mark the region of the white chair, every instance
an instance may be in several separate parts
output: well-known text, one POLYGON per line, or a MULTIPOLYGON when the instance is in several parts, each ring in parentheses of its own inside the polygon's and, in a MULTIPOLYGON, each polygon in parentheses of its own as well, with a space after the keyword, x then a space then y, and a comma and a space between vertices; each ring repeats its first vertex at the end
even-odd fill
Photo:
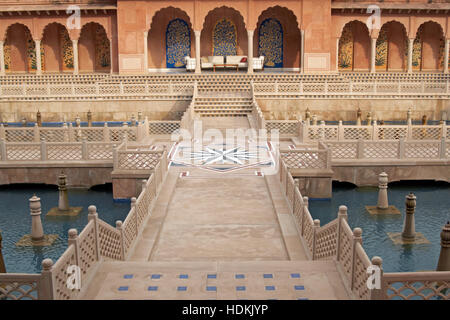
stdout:
POLYGON ((259 56, 261 57, 254 57, 253 60, 253 70, 263 70, 264 68, 264 56, 259 56))
POLYGON ((188 56, 184 57, 186 65, 186 70, 189 71, 195 71, 196 64, 196 60, 195 58, 191 58, 188 56))
POLYGON ((204 69, 212 69, 214 65, 217 65, 224 64, 224 57, 222 56, 209 56, 207 57, 202 57, 201 60, 201 68, 204 69))

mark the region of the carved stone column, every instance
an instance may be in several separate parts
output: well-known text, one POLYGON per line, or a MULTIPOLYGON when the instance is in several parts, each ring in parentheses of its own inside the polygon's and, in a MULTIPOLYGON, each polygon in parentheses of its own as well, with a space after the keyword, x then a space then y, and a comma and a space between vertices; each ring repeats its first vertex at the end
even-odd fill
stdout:
POLYGON ((446 39, 445 41, 444 62, 443 61, 444 67, 444 73, 448 73, 449 71, 448 65, 449 55, 450 39, 446 39))
POLYGON ((36 58, 37 74, 41 74, 42 73, 41 56, 41 48, 40 43, 41 45, 41 40, 34 40, 35 42, 36 58))
POLYGON ((414 40, 413 38, 409 38, 408 45, 408 64, 407 71, 408 73, 412 73, 412 68, 413 54, 413 50, 414 40))
POLYGON ((3 75, 5 74, 5 69, 4 52, 4 41, 2 40, 0 40, 0 74, 3 75))
POLYGON ((144 72, 147 73, 148 73, 148 31, 145 31, 144 34, 144 70, 145 68, 144 72))
POLYGON ((73 50, 73 74, 78 74, 79 72, 79 68, 78 51, 78 39, 74 39, 76 40, 72 40, 73 50))
POLYGON ((200 51, 200 41, 201 31, 194 31, 195 35, 195 48, 196 62, 195 73, 201 73, 200 56, 201 58, 200 51))
POLYGON ((375 73, 376 69, 375 69, 376 51, 376 43, 377 39, 376 38, 372 38, 371 41, 371 58, 370 71, 371 73, 375 73))
POLYGON ((248 40, 248 60, 247 58, 248 67, 247 72, 251 74, 252 72, 253 74, 253 40, 254 30, 247 30, 248 40))

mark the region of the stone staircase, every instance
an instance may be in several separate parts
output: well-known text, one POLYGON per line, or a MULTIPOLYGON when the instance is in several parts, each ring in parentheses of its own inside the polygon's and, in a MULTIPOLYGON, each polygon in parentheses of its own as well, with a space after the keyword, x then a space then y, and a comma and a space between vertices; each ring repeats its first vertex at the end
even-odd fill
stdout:
POLYGON ((252 101, 250 81, 244 79, 238 80, 216 78, 209 81, 199 81, 197 84, 198 95, 195 99, 194 104, 194 111, 203 117, 232 116, 245 116, 252 112, 252 101))

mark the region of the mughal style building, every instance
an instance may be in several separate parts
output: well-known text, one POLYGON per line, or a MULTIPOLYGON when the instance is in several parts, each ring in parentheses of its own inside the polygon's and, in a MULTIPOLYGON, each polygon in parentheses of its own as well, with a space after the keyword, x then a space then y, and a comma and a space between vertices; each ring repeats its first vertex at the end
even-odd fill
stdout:
MULTIPOLYGON (((248 61, 251 66, 253 57, 264 56, 264 68, 306 73, 346 71, 400 71, 404 72, 433 71, 448 72, 450 33, 450 3, 446 0, 373 1, 299 0, 270 1, 266 0, 236 0, 230 1, 190 0, 158 1, 121 0, 29 1, 0 0, 0 74, 17 73, 69 73, 108 72, 124 74, 140 74, 150 72, 164 72, 185 68, 186 56, 196 58, 195 72, 201 72, 201 58, 209 56, 228 56, 237 55, 248 56, 248 61), (380 9, 379 26, 373 18, 375 28, 370 30, 366 22, 377 10, 368 13, 368 5, 377 5, 380 9)), ((252 66, 246 71, 254 72, 252 66)))

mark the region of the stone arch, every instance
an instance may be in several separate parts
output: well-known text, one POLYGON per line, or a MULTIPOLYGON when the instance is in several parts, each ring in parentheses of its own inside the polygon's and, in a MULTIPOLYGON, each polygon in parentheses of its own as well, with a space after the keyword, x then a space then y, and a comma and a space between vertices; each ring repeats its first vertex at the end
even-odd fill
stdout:
POLYGON ((286 3, 283 3, 283 5, 277 5, 263 8, 257 11, 254 16, 259 18, 256 22, 255 20, 256 25, 254 26, 249 26, 251 30, 251 28, 257 28, 260 21, 260 17, 264 15, 265 13, 270 12, 274 10, 278 10, 282 9, 285 13, 294 18, 296 25, 299 30, 301 25, 299 19, 295 13, 294 12, 298 11, 298 8, 295 8, 295 5, 291 7, 289 2, 286 3))
POLYGON ((4 54, 6 72, 35 72, 37 69, 35 44, 30 29, 25 25, 21 23, 15 23, 8 26, 8 27, 5 33, 4 54))
POLYGON ((80 72, 109 72, 111 67, 111 46, 105 28, 100 24, 96 22, 90 22, 83 25, 81 29, 80 35, 78 43, 79 67, 80 72))
POLYGON ((177 19, 182 20, 186 23, 189 31, 190 47, 190 56, 195 56, 195 52, 193 50, 193 44, 195 40, 192 28, 192 23, 187 13, 182 9, 170 6, 163 8, 155 13, 152 18, 152 22, 151 22, 147 40, 148 64, 149 68, 167 68, 167 63, 166 36, 167 28, 170 22, 177 19), (164 39, 165 43, 161 44, 161 39, 164 39))
POLYGON ((56 72, 73 71, 73 46, 68 31, 65 26, 56 22, 45 25, 42 36, 43 58, 44 62, 42 70, 49 72, 56 72))
MULTIPOLYGON (((270 18, 278 20, 281 25, 283 32, 283 44, 282 67, 287 68, 299 68, 301 63, 301 34, 298 21, 296 15, 288 8, 279 6, 276 6, 265 9, 258 18, 254 39, 254 46, 257 50, 256 55, 260 55, 260 36, 261 26, 263 22, 270 18)), ((265 61, 265 66, 266 65, 267 61, 265 61)))
POLYGON ((388 71, 405 71, 407 67, 408 41, 406 29, 404 25, 398 21, 392 20, 383 24, 379 32, 376 44, 376 50, 375 65, 377 70, 388 71))
POLYGON ((355 71, 367 71, 370 67, 370 49, 371 43, 368 29, 365 23, 357 20, 352 21, 347 23, 342 30, 341 36, 339 40, 339 56, 338 61, 339 65, 339 69, 344 71, 348 70, 355 71))
POLYGON ((209 56, 214 54, 214 31, 216 26, 219 21, 228 21, 234 26, 236 35, 235 39, 235 55, 245 55, 248 49, 247 40, 247 33, 245 25, 245 19, 236 9, 223 6, 209 11, 204 21, 203 28, 201 32, 201 56, 209 56))
MULTIPOLYGON (((225 6, 215 7, 206 12, 204 13, 206 14, 198 16, 198 21, 203 21, 202 31, 203 30, 204 30, 206 26, 208 16, 210 16, 216 12, 226 12, 223 10, 226 10, 230 12, 234 12, 239 18, 238 20, 241 19, 244 25, 244 29, 245 29, 248 22, 247 19, 246 15, 242 15, 239 8, 237 7, 233 7, 231 3, 227 3, 227 5, 225 6)), ((225 17, 227 16, 222 16, 225 17)))
POLYGON ((444 33, 441 25, 437 22, 431 20, 421 24, 417 30, 413 46, 413 70, 424 71, 435 71, 443 69, 443 62, 445 42, 444 33))

